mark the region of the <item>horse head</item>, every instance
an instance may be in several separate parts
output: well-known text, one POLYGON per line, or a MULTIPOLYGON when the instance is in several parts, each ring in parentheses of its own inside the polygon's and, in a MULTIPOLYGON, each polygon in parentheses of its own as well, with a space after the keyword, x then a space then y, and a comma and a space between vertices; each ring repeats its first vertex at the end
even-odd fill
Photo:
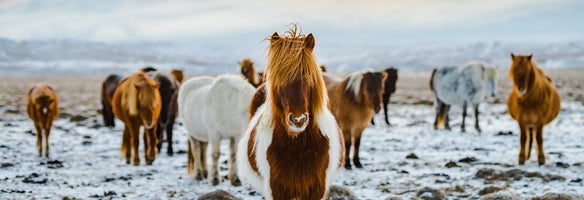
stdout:
POLYGON ((367 72, 363 74, 361 88, 361 92, 362 90, 364 100, 368 105, 372 106, 376 114, 380 111, 382 103, 382 95, 384 91, 384 83, 388 75, 384 72, 367 72))
POLYGON ((511 54, 512 62, 510 69, 510 76, 512 79, 515 86, 520 94, 523 95, 528 92, 530 88, 533 84, 535 77, 533 64, 532 59, 532 55, 525 56, 523 55, 517 55, 511 54))
POLYGON ((140 71, 135 78, 133 84, 136 90, 137 94, 136 93, 137 103, 136 107, 139 111, 139 117, 146 129, 152 129, 157 123, 161 108, 161 99, 159 91, 158 92, 159 85, 156 81, 151 78, 146 74, 140 71))
POLYGON ((390 93, 391 94, 395 92, 396 90, 396 83, 398 79, 398 70, 392 67, 384 70, 384 71, 387 75, 387 77, 385 81, 385 91, 390 93))
POLYGON ((304 131, 310 123, 310 118, 315 118, 314 114, 320 111, 326 103, 326 92, 324 82, 320 70, 313 57, 313 49, 315 45, 315 40, 313 34, 303 35, 297 34, 295 30, 288 32, 290 36, 279 36, 276 32, 270 37, 269 58, 266 73, 267 83, 269 88, 268 93, 272 102, 272 110, 274 113, 274 123, 282 124, 286 126, 290 135, 294 137, 304 131))
POLYGON ((246 58, 239 62, 240 67, 240 71, 243 76, 253 85, 255 86, 259 84, 259 78, 253 65, 253 63, 250 58, 246 58))

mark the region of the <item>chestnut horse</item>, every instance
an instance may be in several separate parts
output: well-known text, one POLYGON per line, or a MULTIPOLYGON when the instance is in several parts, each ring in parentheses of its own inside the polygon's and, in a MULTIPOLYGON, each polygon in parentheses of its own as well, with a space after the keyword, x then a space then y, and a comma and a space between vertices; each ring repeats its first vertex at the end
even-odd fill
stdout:
POLYGON ((516 56, 511 53, 512 63, 510 69, 509 74, 513 82, 513 88, 507 100, 508 111, 512 117, 518 122, 520 129, 520 147, 518 159, 520 165, 523 165, 530 155, 533 138, 535 137, 537 144, 538 163, 541 165, 545 164, 545 158, 543 146, 543 126, 549 123, 559 114, 560 108, 560 96, 551 81, 541 69, 537 67, 536 63, 532 59, 532 55, 526 56, 516 56))
POLYGON ((237 153, 238 165, 238 173, 244 183, 250 184, 267 199, 324 199, 327 195, 329 186, 335 178, 337 173, 342 166, 343 154, 341 146, 343 139, 333 115, 328 109, 326 89, 321 73, 314 59, 313 52, 315 42, 313 34, 306 35, 298 33, 295 27, 284 36, 279 36, 276 32, 271 36, 269 48, 265 87, 267 96, 265 103, 259 107, 249 124, 239 144, 237 153))
POLYGON ((172 144, 173 134, 173 129, 176 118, 178 114, 178 105, 177 100, 180 83, 175 79, 174 75, 169 75, 157 71, 152 74, 152 78, 157 82, 159 86, 158 90, 160 95, 162 104, 158 120, 157 135, 158 139, 158 143, 157 148, 160 153, 162 146, 163 141, 167 143, 167 155, 173 156, 173 148, 172 144))
MULTIPOLYGON (((391 67, 384 70, 383 70, 387 75, 387 77, 384 83, 384 90, 382 98, 383 102, 382 101, 384 115, 386 124, 390 125, 388 114, 388 105, 392 94, 395 93, 396 89, 396 83, 398 79, 398 70, 392 67, 391 67)), ((374 126, 375 125, 374 118, 372 118, 371 122, 374 126)))
POLYGON ((263 77, 263 73, 259 72, 257 74, 254 66, 253 63, 250 58, 244 58, 243 60, 239 62, 241 74, 247 79, 249 83, 256 87, 256 88, 264 82, 263 77))
POLYGON ((358 168, 362 168, 359 156, 359 150, 361 137, 364 130, 369 124, 373 116, 373 111, 378 112, 381 108, 382 95, 386 76, 385 72, 358 71, 350 74, 346 79, 340 80, 336 77, 326 74, 325 79, 331 106, 332 112, 337 120, 345 139, 345 169, 351 169, 349 152, 352 145, 354 146, 353 159, 354 165, 358 168))
POLYGON ((112 99, 115 91, 122 77, 116 74, 111 74, 106 78, 102 84, 101 94, 102 112, 104 124, 104 126, 109 127, 115 127, 114 112, 113 114, 112 107, 112 99))
POLYGON ((157 123, 161 108, 161 98, 158 90, 159 84, 142 71, 138 71, 121 81, 114 94, 112 101, 113 111, 116 117, 125 123, 121 148, 121 152, 129 165, 131 158, 133 165, 140 165, 139 150, 139 145, 140 127, 144 125, 144 140, 146 164, 151 165, 155 158, 157 153, 157 138, 156 133, 157 123))
POLYGON ((49 137, 53 121, 57 116, 59 112, 58 99, 55 88, 45 84, 38 84, 38 85, 30 89, 28 93, 28 97, 27 112, 29 117, 33 120, 36 131, 37 141, 36 145, 38 150, 39 156, 40 158, 43 154, 44 149, 44 156, 49 158, 49 137))

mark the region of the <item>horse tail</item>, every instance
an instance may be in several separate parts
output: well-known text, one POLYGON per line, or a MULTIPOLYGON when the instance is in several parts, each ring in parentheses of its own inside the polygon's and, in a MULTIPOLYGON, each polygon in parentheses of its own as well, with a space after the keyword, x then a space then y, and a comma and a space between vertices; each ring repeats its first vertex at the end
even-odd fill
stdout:
POLYGON ((527 144, 527 155, 526 159, 529 159, 530 157, 532 145, 533 138, 536 137, 536 132, 533 127, 529 127, 531 128, 528 128, 528 135, 527 133, 528 140, 526 146, 527 144))
POLYGON ((429 81, 430 88, 433 92, 434 90, 433 82, 435 75, 435 73, 438 71, 436 70, 438 69, 434 68, 431 74, 430 83, 429 81))

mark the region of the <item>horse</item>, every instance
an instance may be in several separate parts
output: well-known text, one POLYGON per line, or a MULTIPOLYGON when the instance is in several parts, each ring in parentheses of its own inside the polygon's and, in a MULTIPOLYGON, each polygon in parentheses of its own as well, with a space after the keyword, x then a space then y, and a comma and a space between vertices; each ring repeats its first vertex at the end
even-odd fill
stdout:
POLYGON ((507 100, 508 112, 518 123, 520 130, 520 146, 518 159, 519 164, 523 165, 530 156, 533 138, 536 137, 538 161, 539 165, 543 165, 546 161, 543 146, 543 126, 549 123, 556 118, 560 110, 560 97, 550 78, 540 69, 532 59, 532 55, 524 56, 511 54, 512 62, 509 72, 509 76, 513 82, 513 88, 507 100))
POLYGON ((104 124, 104 126, 109 127, 115 127, 114 112, 113 114, 112 107, 112 99, 115 91, 122 77, 116 74, 111 74, 106 78, 102 84, 101 93, 102 112, 104 124))
POLYGON ((174 154, 172 145, 173 131, 174 124, 178 113, 178 105, 177 103, 178 91, 180 84, 178 80, 176 80, 174 76, 169 75, 156 71, 158 72, 153 72, 152 77, 159 85, 158 89, 161 99, 162 104, 158 120, 158 126, 156 130, 157 135, 159 143, 158 142, 157 148, 159 153, 162 147, 162 144, 165 140, 167 143, 167 155, 171 156, 174 154))
MULTIPOLYGON (((388 105, 392 94, 395 93, 396 89, 396 83, 398 79, 398 70, 392 67, 391 67, 384 70, 383 70, 387 75, 387 77, 384 83, 384 90, 382 98, 383 102, 382 101, 384 115, 385 117, 385 121, 387 125, 390 125, 388 114, 387 115, 388 109, 388 105)), ((374 126, 375 125, 374 118, 372 118, 371 122, 374 126)))
POLYGON ((44 150, 44 156, 48 158, 49 156, 49 136, 51 131, 53 120, 55 120, 59 112, 58 99, 56 91, 52 86, 44 84, 39 84, 36 86, 31 88, 28 93, 28 99, 27 110, 28 116, 33 120, 36 131, 37 141, 36 145, 38 150, 39 157, 42 157, 44 150))
POLYGON ((263 75, 261 72, 257 73, 253 64, 254 64, 251 60, 250 58, 244 58, 243 60, 239 62, 240 67, 240 71, 241 73, 249 82, 251 84, 256 88, 263 83, 263 75))
POLYGON ((382 94, 384 90, 384 82, 387 76, 384 72, 373 72, 369 70, 364 70, 351 73, 343 80, 328 74, 324 75, 333 115, 335 116, 345 139, 345 169, 351 169, 350 157, 349 153, 352 145, 354 147, 353 160, 355 167, 362 168, 360 161, 359 152, 360 142, 363 131, 369 124, 373 117, 373 112, 377 113, 381 108, 382 94))
MULTIPOLYGON (((250 121, 238 146, 237 156, 238 162, 238 172, 243 182, 251 185, 267 199, 324 199, 328 194, 328 188, 335 178, 337 173, 343 165, 343 150, 341 146, 343 139, 334 117, 328 108, 327 94, 321 72, 314 59, 313 51, 315 44, 315 40, 312 34, 305 35, 298 32, 296 28, 292 28, 285 35, 281 36, 275 33, 269 38, 268 59, 266 70, 266 81, 264 85, 266 94, 264 103, 259 107, 250 121)), ((262 98, 262 95, 253 95, 257 97, 262 98)))
POLYGON ((236 164, 235 152, 242 133, 248 121, 247 117, 248 107, 252 97, 255 88, 242 77, 238 75, 221 75, 215 78, 207 77, 198 77, 188 80, 179 91, 179 105, 181 117, 189 136, 189 148, 187 169, 189 173, 195 170, 195 166, 197 166, 196 175, 198 179, 205 175, 205 167, 202 154, 206 154, 206 144, 201 144, 210 142, 212 149, 212 167, 209 174, 209 179, 212 185, 216 185, 220 183, 219 174, 218 161, 220 153, 220 142, 222 138, 228 138, 230 142, 229 166, 230 166, 228 177, 232 185, 237 186, 242 184, 236 174, 237 169, 236 164))
POLYGON ((495 68, 481 62, 471 62, 458 66, 448 66, 437 69, 433 69, 430 80, 430 88, 434 93, 436 100, 436 114, 434 126, 437 130, 439 125, 443 125, 446 129, 451 130, 449 123, 449 111, 452 104, 462 105, 462 119, 461 130, 465 133, 465 119, 467 115, 467 105, 471 104, 474 110, 475 120, 475 128, 478 132, 482 132, 479 125, 479 105, 487 95, 495 98, 496 90, 496 86, 497 72, 495 68))
POLYGON ((177 69, 172 69, 171 72, 172 76, 173 74, 174 79, 178 81, 178 83, 179 83, 183 84, 182 83, 184 80, 184 75, 183 70, 177 69))
POLYGON ((140 165, 139 150, 139 143, 140 127, 144 125, 144 139, 146 164, 151 165, 155 159, 157 152, 157 138, 156 134, 157 124, 162 105, 160 94, 158 90, 159 84, 143 71, 138 71, 127 77, 120 82, 116 90, 112 99, 112 107, 115 116, 125 123, 124 128, 121 149, 122 154, 126 160, 126 164, 130 164, 130 159, 132 159, 132 165, 140 165))
POLYGON ((320 64, 319 67, 322 72, 327 72, 327 68, 325 64, 320 64))

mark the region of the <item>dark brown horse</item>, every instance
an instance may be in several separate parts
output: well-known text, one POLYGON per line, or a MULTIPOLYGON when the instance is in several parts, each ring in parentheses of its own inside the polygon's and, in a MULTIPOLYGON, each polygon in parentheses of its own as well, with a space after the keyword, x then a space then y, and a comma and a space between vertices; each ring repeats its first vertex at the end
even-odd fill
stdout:
POLYGON ((28 98, 27 111, 29 117, 33 120, 36 131, 37 141, 36 145, 38 150, 39 156, 40 158, 43 154, 44 149, 44 156, 49 158, 49 137, 51 130, 53 121, 57 116, 59 112, 58 99, 55 88, 45 84, 39 84, 29 90, 28 94, 28 98))
POLYGON ((541 166, 546 162, 543 145, 543 126, 551 122, 559 114, 560 108, 560 97, 550 78, 540 69, 532 59, 532 55, 526 56, 516 56, 511 53, 512 62, 509 74, 513 82, 513 88, 507 101, 508 109, 509 114, 518 122, 520 130, 520 147, 518 159, 520 165, 523 165, 530 155, 533 138, 536 138, 537 146, 538 162, 541 166))
POLYGON ((121 148, 121 152, 129 165, 131 159, 133 165, 140 165, 139 151, 140 127, 144 125, 144 152, 147 165, 151 165, 157 154, 157 144, 158 140, 156 134, 157 123, 161 108, 161 98, 158 89, 158 83, 142 71, 138 71, 121 81, 112 98, 112 106, 115 116, 125 123, 121 148))
MULTIPOLYGON (((384 90, 382 98, 383 109, 386 125, 390 125, 388 113, 388 105, 392 94, 395 93, 396 89, 396 83, 398 79, 398 70, 392 67, 384 70, 383 70, 387 75, 387 77, 384 83, 384 90)), ((371 122, 374 126, 375 125, 374 118, 372 118, 371 122)))
POLYGON ((159 86, 158 88, 162 102, 162 106, 160 112, 158 120, 157 135, 159 142, 157 146, 159 153, 161 150, 163 141, 167 143, 167 154, 173 156, 173 148, 172 144, 173 134, 173 129, 174 125, 178 112, 178 106, 177 101, 178 91, 180 84, 173 76, 158 72, 153 73, 153 79, 157 82, 159 86))
POLYGON ((343 133, 345 140, 345 169, 351 169, 350 158, 349 154, 352 145, 354 147, 353 158, 354 165, 358 168, 363 168, 360 162, 359 151, 361 137, 364 130, 369 124, 373 116, 373 111, 378 112, 381 108, 382 94, 384 90, 384 82, 387 75, 383 72, 358 71, 351 74, 346 78, 341 80, 335 77, 329 75, 325 75, 325 81, 327 86, 329 99, 333 113, 343 133))
POLYGON ((328 109, 326 88, 320 71, 313 57, 313 50, 315 43, 313 35, 301 35, 293 28, 287 35, 282 37, 275 32, 270 39, 268 62, 266 70, 266 79, 265 88, 268 95, 264 104, 258 109, 247 128, 241 141, 238 146, 237 157, 239 174, 245 183, 251 184, 254 188, 262 193, 266 199, 325 199, 330 185, 334 179, 338 170, 342 165, 343 156, 341 145, 343 140, 333 116, 328 109))
POLYGON ((113 114, 112 107, 112 99, 115 91, 119 83, 122 78, 121 76, 115 74, 111 74, 106 78, 102 84, 101 93, 102 112, 104 124, 104 126, 109 127, 115 127, 114 112, 113 114))

